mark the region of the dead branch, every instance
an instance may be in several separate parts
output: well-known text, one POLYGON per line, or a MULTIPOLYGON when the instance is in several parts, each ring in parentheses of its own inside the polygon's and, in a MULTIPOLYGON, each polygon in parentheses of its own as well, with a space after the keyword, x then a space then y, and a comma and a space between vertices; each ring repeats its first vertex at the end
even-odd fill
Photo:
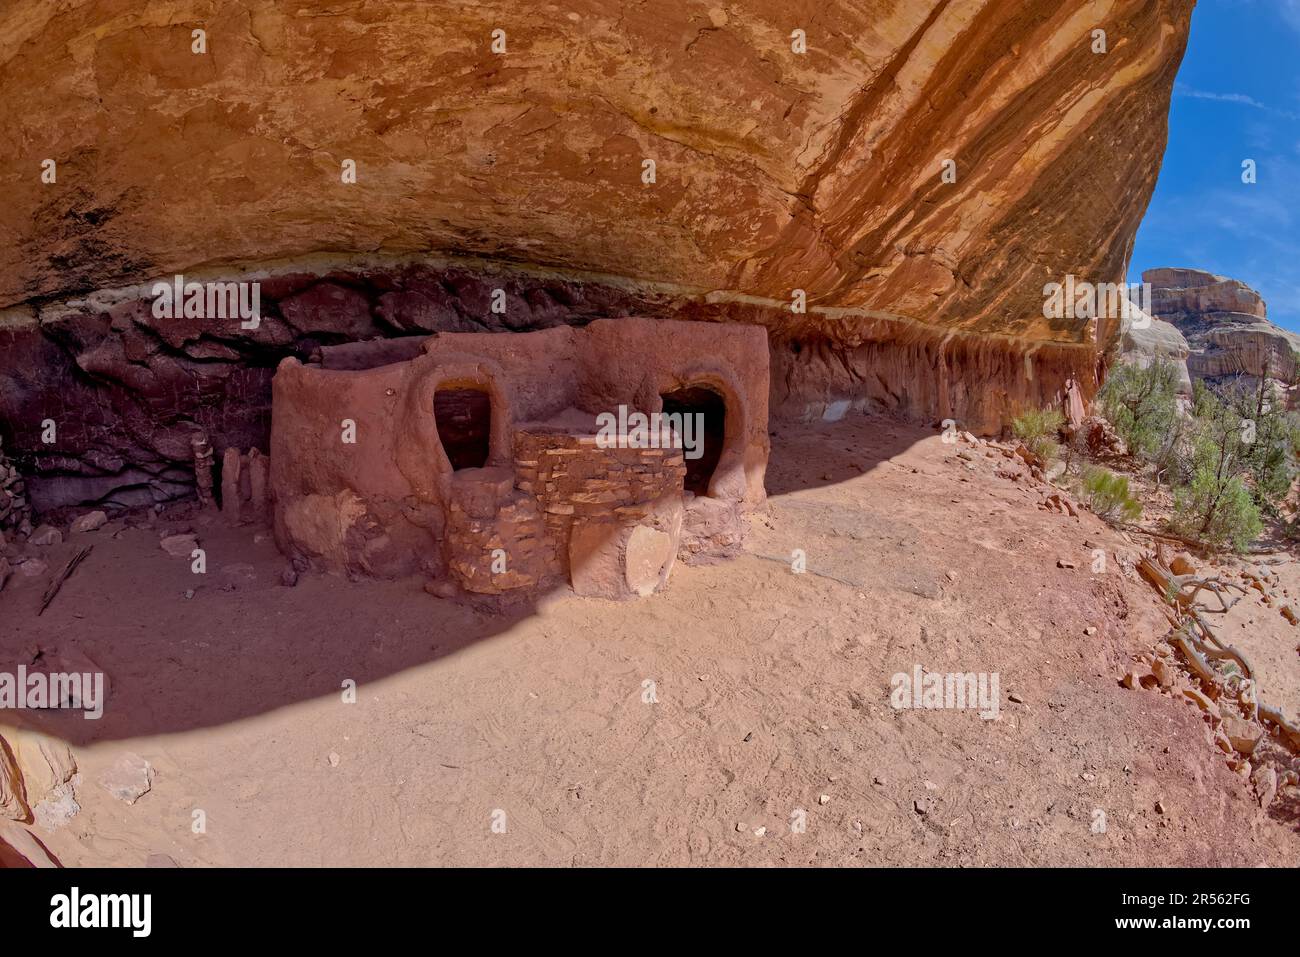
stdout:
POLYGON ((1217 610, 1201 606, 1199 610, 1218 613, 1224 613, 1249 593, 1246 588, 1237 583, 1224 581, 1219 577, 1201 578, 1191 574, 1181 576, 1173 576, 1171 580, 1180 592, 1180 600, 1188 607, 1193 606, 1197 595, 1203 589, 1211 591, 1219 600, 1222 607, 1217 610), (1242 593, 1236 597, 1227 602, 1222 594, 1229 588, 1234 588, 1242 593), (1189 595, 1181 596, 1181 590, 1189 586, 1193 588, 1189 595))
POLYGON ((42 597, 42 601, 38 613, 38 618, 50 604, 58 593, 64 583, 93 549, 94 545, 88 545, 76 553, 68 562, 60 573, 47 588, 42 597))
POLYGON ((1205 579, 1192 575, 1176 576, 1155 556, 1145 556, 1138 563, 1138 573, 1155 588, 1173 612, 1174 634, 1169 638, 1182 653, 1192 669, 1202 681, 1226 692, 1235 684, 1235 695, 1244 713, 1253 718, 1272 723, 1293 747, 1300 748, 1300 728, 1288 720, 1281 711, 1258 699, 1254 671, 1244 653, 1222 641, 1202 616, 1202 612, 1211 610, 1194 602, 1194 597, 1204 588, 1208 588, 1224 603, 1222 595, 1210 583, 1223 587, 1235 587, 1247 593, 1241 586, 1215 579, 1205 579), (1209 661, 1234 661, 1242 678, 1236 682, 1226 679, 1209 661), (1184 594, 1184 589, 1191 587, 1191 594, 1184 594))
POLYGON ((1180 536, 1170 533, 1157 532, 1132 523, 1122 523, 1121 527, 1126 531, 1156 539, 1184 545, 1201 553, 1208 553, 1214 550, 1209 545, 1201 541, 1180 536))

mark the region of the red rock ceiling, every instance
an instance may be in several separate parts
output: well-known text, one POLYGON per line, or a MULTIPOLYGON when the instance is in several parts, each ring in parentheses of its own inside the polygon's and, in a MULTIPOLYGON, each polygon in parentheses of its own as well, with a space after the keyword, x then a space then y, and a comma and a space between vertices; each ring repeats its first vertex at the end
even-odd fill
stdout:
POLYGON ((0 306, 53 299, 205 267, 289 260, 319 252, 476 255, 667 285, 677 294, 784 301, 802 287, 815 308, 807 317, 772 320, 839 337, 868 310, 951 329, 1078 343, 1091 335, 1080 323, 1041 318, 1042 286, 1068 272, 1097 281, 1118 280, 1159 169, 1171 85, 1187 36, 1192 0, 756 0, 748 3, 482 2, 199 0, 7 0, 0 19, 0 306), (208 53, 191 54, 192 30, 207 30, 208 53), (41 184, 41 161, 57 160, 57 183, 41 184), (341 183, 342 160, 357 162, 357 184, 341 183), (957 183, 941 182, 942 160, 956 160, 957 183), (506 54, 491 52, 492 30, 506 30, 506 54), (1094 29, 1106 30, 1108 53, 1092 52, 1094 29), (795 29, 807 31, 807 53, 790 50, 795 29), (656 183, 641 182, 646 158, 656 162, 656 183))

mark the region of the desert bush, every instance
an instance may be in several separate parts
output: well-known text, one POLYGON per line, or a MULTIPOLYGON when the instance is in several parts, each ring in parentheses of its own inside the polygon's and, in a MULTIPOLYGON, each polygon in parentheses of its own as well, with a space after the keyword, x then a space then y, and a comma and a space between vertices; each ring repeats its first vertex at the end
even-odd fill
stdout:
POLYGON ((1252 447, 1257 440, 1258 422, 1253 428, 1233 404, 1197 382, 1186 453, 1182 462, 1183 481, 1175 491, 1173 526, 1176 531, 1218 547, 1229 546, 1240 552, 1263 531, 1260 512, 1245 478, 1250 474, 1252 447))
POLYGON ((1294 481, 1297 452, 1300 448, 1300 432, 1294 414, 1287 412, 1281 398, 1274 390, 1268 379, 1260 377, 1254 384, 1239 381, 1221 389, 1217 396, 1235 415, 1242 433, 1241 471, 1250 475, 1249 489, 1257 507, 1265 514, 1276 516, 1294 481))
POLYGON ((1160 358, 1144 368, 1132 363, 1122 364, 1112 369, 1098 397, 1103 413, 1126 443, 1130 452, 1152 461, 1161 460, 1170 446, 1169 440, 1178 420, 1177 397, 1179 377, 1176 365, 1160 358))
POLYGON ((1057 438, 1064 421, 1064 417, 1060 410, 1050 407, 1041 409, 1028 409, 1020 416, 1012 419, 1013 434, 1025 445, 1027 449, 1046 463, 1054 460, 1060 451, 1057 438))
POLYGON ((1260 514, 1249 490, 1240 477, 1233 477, 1224 482, 1219 481, 1211 470, 1195 472, 1191 482, 1175 491, 1175 515, 1172 525, 1175 530, 1217 547, 1227 546, 1242 552, 1263 530, 1260 514))
POLYGON ((1128 477, 1110 472, 1104 468, 1090 467, 1085 470, 1081 480, 1082 494, 1095 514, 1107 521, 1121 520, 1132 522, 1141 516, 1142 506, 1130 493, 1128 477))

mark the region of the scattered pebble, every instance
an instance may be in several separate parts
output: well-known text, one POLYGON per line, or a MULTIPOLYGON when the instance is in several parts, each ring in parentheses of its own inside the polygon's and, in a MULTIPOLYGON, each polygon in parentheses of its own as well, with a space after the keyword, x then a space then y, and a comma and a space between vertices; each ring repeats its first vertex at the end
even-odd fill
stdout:
POLYGON ((170 555, 174 557, 189 558, 193 550, 199 547, 197 538, 193 533, 172 535, 162 538, 159 543, 161 548, 170 555))
POLYGON ((16 567, 17 574, 31 578, 43 576, 48 570, 48 563, 41 559, 37 559, 29 558, 21 564, 16 567))

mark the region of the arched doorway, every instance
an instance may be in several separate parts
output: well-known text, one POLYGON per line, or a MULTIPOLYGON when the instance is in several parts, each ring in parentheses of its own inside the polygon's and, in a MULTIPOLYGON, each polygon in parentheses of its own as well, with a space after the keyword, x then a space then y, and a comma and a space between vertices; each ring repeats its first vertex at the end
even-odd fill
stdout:
POLYGON ((726 403, 722 395, 711 388, 703 386, 690 386, 661 394, 662 410, 665 415, 692 416, 691 425, 683 425, 684 448, 686 469, 685 490, 699 496, 708 496, 709 486, 722 454, 726 435, 726 403))

